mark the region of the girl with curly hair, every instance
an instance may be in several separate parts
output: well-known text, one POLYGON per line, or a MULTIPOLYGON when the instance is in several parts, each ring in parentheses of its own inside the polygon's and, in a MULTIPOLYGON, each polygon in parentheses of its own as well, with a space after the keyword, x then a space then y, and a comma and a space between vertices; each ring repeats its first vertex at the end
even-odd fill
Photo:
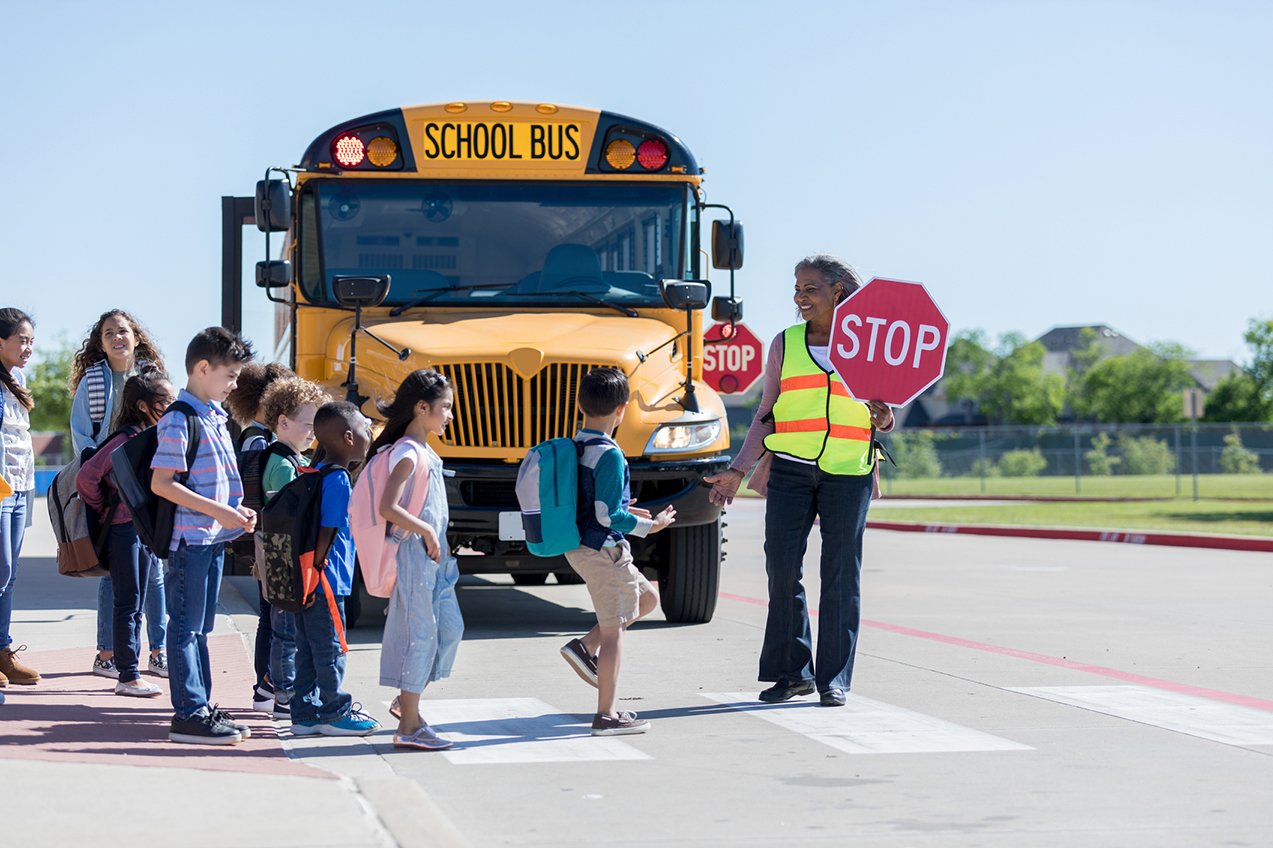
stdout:
MULTIPOLYGON (((163 372, 164 364, 158 346, 137 319, 124 310, 112 309, 102 314, 90 330, 74 358, 68 387, 74 395, 70 422, 73 448, 78 455, 115 431, 125 382, 140 372, 143 366, 152 365, 163 372)), ((165 646, 166 628, 165 596, 162 567, 150 567, 145 607, 150 655, 148 671, 156 676, 167 677, 165 646)), ((97 625, 97 651, 92 668, 93 674, 118 680, 119 674, 114 662, 113 645, 114 594, 111 580, 108 575, 99 582, 97 625)))

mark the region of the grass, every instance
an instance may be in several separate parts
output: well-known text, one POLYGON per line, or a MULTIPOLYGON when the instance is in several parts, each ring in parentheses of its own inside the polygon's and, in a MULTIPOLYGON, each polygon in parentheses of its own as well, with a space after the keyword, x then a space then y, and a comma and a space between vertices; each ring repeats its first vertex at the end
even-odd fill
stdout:
MULTIPOLYGON (((1193 479, 1191 475, 1150 475, 1086 476, 1079 478, 1077 485, 1075 478, 1058 476, 1025 478, 989 477, 982 481, 976 477, 950 477, 919 479, 891 479, 886 470, 881 483, 884 494, 923 496, 1035 496, 1113 498, 1193 498, 1193 479)), ((1244 498, 1273 500, 1273 473, 1247 475, 1219 474, 1200 474, 1198 478, 1199 498, 1244 498)))
POLYGON ((1100 502, 1027 502, 1009 505, 958 505, 931 507, 891 506, 885 498, 871 507, 870 518, 875 520, 906 521, 940 524, 967 524, 1096 528, 1103 529, 1216 533, 1238 535, 1273 536, 1273 503, 1250 503, 1182 500, 1120 503, 1100 502))

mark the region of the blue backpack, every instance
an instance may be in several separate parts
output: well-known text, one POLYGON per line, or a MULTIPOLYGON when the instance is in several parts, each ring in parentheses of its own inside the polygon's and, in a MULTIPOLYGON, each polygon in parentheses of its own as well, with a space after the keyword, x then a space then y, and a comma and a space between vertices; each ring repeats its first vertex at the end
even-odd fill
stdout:
POLYGON ((533 555, 553 558, 581 546, 579 502, 579 463, 584 447, 605 440, 597 439, 581 443, 565 437, 550 439, 533 446, 520 464, 515 487, 528 548, 533 555))

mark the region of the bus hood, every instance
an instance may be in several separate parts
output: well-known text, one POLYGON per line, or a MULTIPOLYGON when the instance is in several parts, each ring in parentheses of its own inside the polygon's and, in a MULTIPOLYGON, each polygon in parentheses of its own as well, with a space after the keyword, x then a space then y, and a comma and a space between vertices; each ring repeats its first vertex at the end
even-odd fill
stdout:
POLYGON ((638 363, 637 351, 648 352, 672 338, 677 333, 664 322, 649 318, 589 314, 577 312, 549 312, 460 318, 444 323, 428 323, 417 320, 393 322, 375 325, 371 330, 397 347, 408 347, 414 356, 430 362, 441 362, 506 358, 513 351, 526 350, 519 358, 530 371, 538 370, 538 364, 524 360, 537 358, 530 353, 539 352, 541 361, 612 362, 630 374, 638 363))

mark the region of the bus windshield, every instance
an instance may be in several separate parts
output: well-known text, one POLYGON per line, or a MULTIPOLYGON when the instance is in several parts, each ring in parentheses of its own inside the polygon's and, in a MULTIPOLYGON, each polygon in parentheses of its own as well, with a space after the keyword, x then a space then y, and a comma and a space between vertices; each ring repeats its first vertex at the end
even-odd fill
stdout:
POLYGON ((683 279, 690 264, 689 218, 695 211, 689 187, 682 184, 450 182, 343 180, 313 180, 300 195, 299 276, 306 299, 318 305, 331 304, 333 276, 387 274, 393 282, 385 305, 429 304, 502 307, 570 304, 575 309, 597 299, 629 306, 661 306, 660 279, 683 279))

